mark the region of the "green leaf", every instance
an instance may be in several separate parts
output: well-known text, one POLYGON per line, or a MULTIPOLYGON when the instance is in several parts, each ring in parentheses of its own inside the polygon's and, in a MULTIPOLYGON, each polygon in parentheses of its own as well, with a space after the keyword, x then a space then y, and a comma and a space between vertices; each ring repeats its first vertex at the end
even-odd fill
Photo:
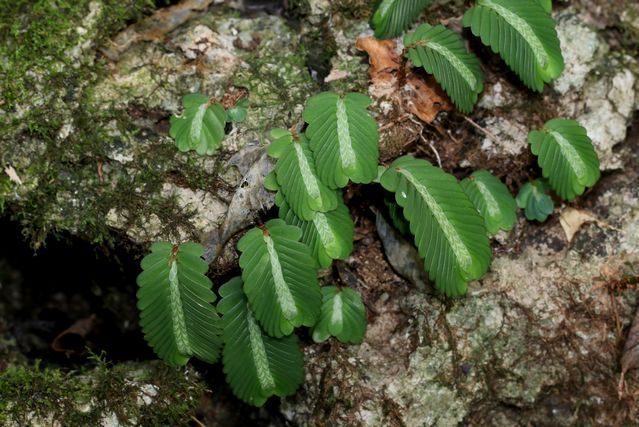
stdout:
POLYGON ((211 290, 213 284, 205 275, 209 266, 201 257, 204 252, 203 246, 193 243, 186 243, 178 246, 165 242, 159 242, 152 245, 150 254, 141 261, 143 271, 137 278, 139 289, 137 293, 140 322, 146 340, 160 358, 172 365, 185 365, 191 355, 212 364, 217 360, 221 344, 220 322, 214 307, 215 295, 211 290))
POLYGON ((560 76, 564 68, 564 62, 555 26, 555 22, 538 0, 477 0, 476 4, 463 15, 463 26, 471 28, 473 34, 480 37, 483 43, 491 47, 494 53, 498 53, 515 73, 519 76, 526 86, 539 92, 543 91, 544 83, 548 83, 560 76))
POLYGON ((226 112, 222 106, 218 104, 209 104, 209 97, 199 94, 190 94, 183 97, 183 101, 184 111, 182 116, 175 116, 171 117, 171 127, 169 132, 171 137, 175 139, 178 149, 183 152, 194 150, 201 155, 212 155, 219 147, 224 138, 224 130, 227 117, 226 112))
POLYGON ((270 337, 264 333, 255 319, 242 290, 242 280, 237 276, 222 286, 219 291, 222 298, 218 305, 218 309, 222 315, 224 345, 223 356, 224 371, 228 382, 236 396, 246 402, 255 406, 262 406, 269 397, 274 395, 282 397, 292 395, 304 381, 304 359, 299 347, 297 336, 293 335, 278 339, 270 337))
POLYGON ((479 95, 483 90, 483 77, 479 61, 476 56, 468 52, 460 35, 440 25, 434 27, 427 24, 422 24, 413 32, 406 35, 404 39, 408 57, 415 66, 423 67, 425 71, 433 75, 450 97, 461 112, 468 113, 472 111, 479 95))
POLYGON ((418 18, 420 14, 432 0, 380 0, 371 21, 371 25, 375 30, 375 37, 382 39, 393 38, 398 36, 413 22, 418 18))
POLYGON ((552 11, 552 0, 537 0, 538 2, 544 9, 547 13, 551 13, 552 11))
POLYGON ((340 198, 336 210, 324 213, 318 212, 312 221, 305 221, 296 216, 282 197, 275 197, 279 207, 279 216, 289 224, 299 227, 302 231, 301 241, 310 248, 313 257, 321 268, 328 268, 335 259, 344 260, 352 253, 353 244, 354 225, 348 209, 340 198))
POLYGON ((465 294, 468 281, 481 278, 489 266, 492 254, 483 220, 454 177, 433 166, 429 162, 409 156, 404 156, 394 161, 381 179, 381 184, 386 190, 394 192, 397 203, 404 209, 404 215, 409 222, 420 256, 424 258, 425 269, 439 290, 449 296, 459 296, 465 294))
POLYGON ((549 189, 543 180, 537 180, 525 184, 521 189, 516 199, 518 206, 524 210, 526 218, 531 221, 534 220, 541 222, 545 222, 554 209, 554 203, 552 199, 547 193, 549 189))
POLYGON ((384 196, 384 203, 387 207, 389 216, 394 226, 400 233, 404 235, 408 234, 410 230, 409 225, 403 215, 402 209, 395 203, 392 198, 384 196))
POLYGON ((468 196, 476 208, 484 219, 487 230, 491 236, 495 234, 501 229, 507 231, 511 230, 515 224, 517 219, 517 207, 516 202, 505 185, 496 177, 486 171, 477 171, 460 183, 464 191, 468 196))
POLYGON ((576 120, 554 119, 545 123, 543 131, 532 131, 528 137, 532 151, 538 158, 538 162, 543 172, 543 176, 549 180, 550 184, 557 194, 565 200, 572 200, 584 192, 586 187, 592 187, 600 178, 599 160, 592 143, 585 130, 576 120))
POLYGON ((356 183, 370 183, 376 178, 379 155, 378 145, 379 137, 376 121, 372 118, 367 109, 371 102, 370 97, 357 93, 350 93, 343 97, 331 92, 324 92, 309 99, 303 115, 304 119, 308 124, 306 135, 310 141, 310 147, 313 152, 316 162, 318 175, 321 180, 331 188, 341 188, 346 186, 349 179, 356 183))
POLYGON ((227 111, 227 120, 231 122, 242 122, 246 119, 249 103, 248 99, 242 99, 233 107, 229 108, 227 111))
POLYGON ((313 329, 312 334, 313 340, 319 343, 327 340, 329 336, 335 336, 340 342, 358 344, 362 342, 366 331, 366 310, 359 293, 352 289, 348 288, 338 288, 334 286, 326 286, 322 288, 322 306, 320 318, 318 322, 313 329))
POLYGON ((242 252, 239 262, 244 282, 244 291, 257 318, 264 329, 270 336, 279 337, 288 335, 298 326, 313 326, 318 317, 321 301, 321 293, 316 274, 315 262, 307 245, 299 241, 303 232, 297 227, 288 225, 281 219, 269 220, 262 228, 254 228, 247 232, 238 243, 238 250, 242 252))
POLYGON ((305 136, 300 134, 296 139, 289 131, 282 129, 276 129, 271 132, 273 140, 268 149, 268 155, 278 159, 275 169, 277 182, 295 214, 301 218, 308 221, 312 220, 317 212, 327 212, 333 210, 337 207, 339 197, 337 192, 327 187, 318 177, 314 159, 305 136))

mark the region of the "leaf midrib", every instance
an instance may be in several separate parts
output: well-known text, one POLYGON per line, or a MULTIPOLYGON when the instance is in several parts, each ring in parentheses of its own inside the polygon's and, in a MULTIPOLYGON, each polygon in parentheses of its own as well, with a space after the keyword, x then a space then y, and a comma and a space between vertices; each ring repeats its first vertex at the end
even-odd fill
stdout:
POLYGON ((479 5, 493 10, 521 35, 524 40, 528 43, 537 61, 540 65, 542 69, 546 69, 549 63, 549 59, 543 44, 528 22, 507 8, 494 2, 493 0, 479 0, 479 5))
POLYGON ((170 265, 169 276, 170 308, 172 316, 173 333, 176 341, 176 345, 178 350, 181 354, 186 356, 192 353, 187 330, 183 308, 182 299, 180 293, 180 286, 178 278, 178 269, 176 260, 172 260, 170 265))
POLYGON ((307 158, 300 143, 294 141, 293 145, 301 177, 308 196, 315 200, 319 200, 321 196, 319 185, 315 176, 313 173, 307 158))
POLYGON ((266 392, 275 388, 275 381, 271 372, 267 354, 260 328, 250 311, 248 306, 246 306, 246 313, 247 327, 249 334, 249 340, 251 349, 251 353, 255 366, 256 372, 261 388, 266 392))
POLYGON ((456 229, 451 223, 439 204, 424 185, 416 179, 412 173, 405 169, 400 168, 398 171, 415 189, 420 195, 432 213, 434 218, 449 244, 455 256, 457 263, 464 271, 468 271, 472 264, 472 257, 468 249, 464 243, 456 229))
POLYGON ((466 82, 470 87, 471 90, 476 91, 477 79, 473 73, 460 58, 445 46, 437 42, 431 40, 427 40, 427 45, 425 46, 434 50, 444 57, 466 82))
POLYGON ((557 144, 560 151, 568 163, 569 163, 579 182, 582 183, 587 179, 587 167, 583 160, 576 149, 563 135, 556 131, 551 131, 550 134, 557 144))
POLYGON ((276 298, 284 317, 290 321, 298 315, 298 310, 296 306, 295 301, 283 274, 282 268, 277 251, 275 247, 273 239, 268 234, 264 234, 263 239, 266 245, 268 255, 271 268, 271 272, 275 289, 276 298))

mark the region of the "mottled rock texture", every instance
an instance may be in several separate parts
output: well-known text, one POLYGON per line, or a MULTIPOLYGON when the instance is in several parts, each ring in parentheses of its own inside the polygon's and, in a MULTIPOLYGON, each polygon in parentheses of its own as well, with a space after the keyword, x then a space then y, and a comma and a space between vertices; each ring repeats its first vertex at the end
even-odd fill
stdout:
MULTIPOLYGON (((384 130, 381 149, 388 156, 411 152, 434 161, 433 149, 438 150, 445 168, 461 175, 473 169, 490 168, 514 190, 537 174, 525 137, 528 131, 559 115, 580 120, 590 131, 606 173, 598 186, 570 206, 592 212, 600 221, 585 225, 568 243, 557 218, 564 206, 544 225, 528 223, 522 217, 514 231, 494 243, 495 258, 488 276, 472 285, 466 299, 446 300, 427 287, 418 289, 396 274, 388 263, 364 199, 376 191, 350 197, 357 220, 356 251, 347 261, 335 264, 336 278, 362 292, 368 310, 369 328, 363 345, 346 347, 333 340, 318 346, 305 341, 307 381, 297 395, 281 401, 281 414, 293 425, 441 426, 466 425, 610 425, 637 422, 634 399, 639 389, 638 373, 629 373, 619 395, 619 356, 627 327, 635 312, 639 271, 639 148, 636 114, 639 89, 637 11, 623 2, 574 1, 558 3, 555 15, 566 62, 566 73, 540 95, 527 91, 499 59, 475 42, 470 45, 481 57, 487 76, 486 91, 472 116, 444 112, 428 127, 405 118, 386 101, 377 99, 374 113, 384 130)), ((289 0, 287 18, 258 11, 240 12, 216 1, 192 12, 192 18, 169 31, 147 32, 145 37, 115 37, 128 19, 140 20, 145 7, 131 1, 124 11, 113 1, 95 1, 39 11, 32 17, 18 7, 17 32, 1 33, 10 42, 0 49, 2 103, 0 107, 0 208, 22 223, 35 246, 51 233, 66 232, 94 242, 147 244, 155 239, 196 240, 207 245, 207 256, 217 272, 235 268, 234 236, 272 206, 272 197, 260 184, 271 165, 263 153, 268 129, 297 124, 305 99, 323 89, 366 92, 368 84, 366 56, 354 48, 356 37, 368 31, 369 4, 360 0, 289 0), (180 111, 180 96, 196 90, 217 99, 239 92, 247 94, 250 103, 247 122, 231 125, 222 150, 211 158, 179 153, 168 135, 169 117, 180 111), (38 41, 56 30, 59 37, 37 51, 43 61, 18 55, 15 44, 38 41)), ((432 21, 461 16, 464 6, 462 1, 437 1, 431 14, 420 19, 432 21)), ((149 29, 145 21, 129 34, 149 29)))

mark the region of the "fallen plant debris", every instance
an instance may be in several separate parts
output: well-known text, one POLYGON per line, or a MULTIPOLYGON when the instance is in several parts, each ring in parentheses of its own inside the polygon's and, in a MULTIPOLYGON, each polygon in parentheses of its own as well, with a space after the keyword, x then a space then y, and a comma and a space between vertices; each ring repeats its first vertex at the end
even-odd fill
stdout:
POLYGON ((426 75, 418 71, 409 71, 404 75, 404 66, 401 55, 397 53, 397 43, 393 40, 379 40, 372 37, 359 37, 356 43, 356 48, 369 54, 371 84, 368 91, 374 98, 391 100, 402 111, 407 110, 418 117, 426 123, 432 123, 440 112, 453 110, 451 102, 432 76, 426 75))

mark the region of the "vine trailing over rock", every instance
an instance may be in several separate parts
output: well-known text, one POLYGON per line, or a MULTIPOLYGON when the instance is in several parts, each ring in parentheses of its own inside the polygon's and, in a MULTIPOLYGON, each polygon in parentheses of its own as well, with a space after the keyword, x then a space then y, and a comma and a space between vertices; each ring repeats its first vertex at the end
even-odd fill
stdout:
MULTIPOLYGON (((304 380, 303 359, 295 329, 309 326, 313 340, 320 343, 332 336, 344 343, 361 343, 366 331, 366 309, 356 289, 332 285, 320 286, 319 269, 329 268, 333 260, 349 258, 353 248, 354 224, 340 191, 351 183, 381 185, 395 200, 384 199, 394 225, 405 234, 411 233, 430 279, 445 296, 458 297, 466 294, 469 282, 480 279, 489 269, 492 256, 489 236, 515 227, 518 205, 530 220, 544 221, 555 207, 549 190, 564 200, 572 200, 599 180, 599 161, 585 130, 575 121, 557 118, 546 123, 542 131, 534 131, 528 136, 532 151, 537 157, 544 178, 526 183, 515 200, 506 186, 488 171, 477 171, 462 180, 422 159, 404 155, 387 166, 379 164, 379 133, 377 123, 368 109, 373 102, 364 94, 323 92, 310 98, 301 116, 303 123, 271 131, 267 154, 276 161, 274 170, 263 179, 265 188, 274 192, 279 216, 247 231, 237 244, 242 274, 222 286, 217 310, 212 304, 215 300, 200 245, 189 243, 178 245, 162 242, 154 244, 142 263, 138 294, 141 322, 146 339, 160 357, 172 365, 184 365, 192 355, 213 364, 222 349, 225 376, 236 396, 259 407, 271 396, 292 395, 304 380)), ((480 0, 464 15, 464 24, 504 59, 530 89, 537 91, 561 73, 563 63, 548 0, 480 0)), ((423 24, 404 38, 405 54, 411 62, 434 76, 461 112, 471 112, 484 86, 479 59, 467 51, 460 35, 440 25, 423 24)), ((244 120, 248 104, 244 101, 227 110, 202 94, 184 96, 184 114, 172 119, 171 133, 181 151, 195 150, 200 154, 212 154, 222 143, 226 120, 244 120)), ((380 2, 372 21, 378 37, 398 37, 430 1, 386 0, 380 2)))

